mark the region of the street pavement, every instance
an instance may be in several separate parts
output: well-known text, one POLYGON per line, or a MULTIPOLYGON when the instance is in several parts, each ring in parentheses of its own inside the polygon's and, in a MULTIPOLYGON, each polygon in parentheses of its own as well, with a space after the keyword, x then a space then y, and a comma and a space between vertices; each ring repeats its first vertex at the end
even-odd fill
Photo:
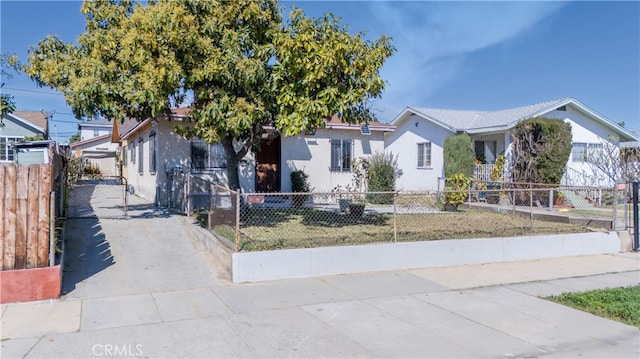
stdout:
POLYGON ((140 203, 132 205, 130 220, 104 219, 71 219, 66 224, 67 239, 64 295, 58 300, 1 305, 1 358, 185 357, 341 357, 439 358, 444 357, 545 357, 640 358, 640 332, 638 328, 602 318, 547 301, 541 297, 569 292, 640 284, 640 255, 636 253, 559 258, 543 260, 392 271, 233 285, 222 269, 190 233, 191 219, 140 203))

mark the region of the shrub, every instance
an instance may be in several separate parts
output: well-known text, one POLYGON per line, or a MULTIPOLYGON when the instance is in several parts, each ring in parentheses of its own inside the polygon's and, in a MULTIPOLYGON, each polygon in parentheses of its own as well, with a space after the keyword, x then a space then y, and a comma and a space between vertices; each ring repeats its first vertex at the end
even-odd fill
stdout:
MULTIPOLYGON (((397 162, 397 156, 394 156, 393 153, 374 153, 369 160, 369 164, 367 176, 367 184, 369 192, 391 192, 395 191, 395 181, 400 173, 397 162)), ((367 199, 370 203, 379 204, 388 204, 393 203, 393 193, 381 193, 379 194, 369 194, 367 199)))
MULTIPOLYGON (((292 192, 297 192, 306 193, 311 191, 310 185, 308 181, 308 175, 302 170, 291 171, 290 177, 291 177, 292 192)), ((309 196, 308 193, 303 195, 293 195, 292 200, 295 207, 299 207, 302 206, 309 196)))
POLYGON ((461 173, 467 176, 472 176, 475 163, 475 152, 473 148, 472 141, 468 134, 458 134, 445 138, 443 151, 444 161, 444 172, 446 179, 457 173, 461 173))
MULTIPOLYGON (((534 118, 518 123, 513 132, 514 137, 513 146, 513 163, 512 178, 514 182, 523 183, 548 184, 559 184, 565 169, 571 150, 571 125, 561 120, 544 118, 534 118)), ((549 195, 541 192, 539 195, 534 194, 534 201, 538 201, 544 205, 548 205, 549 195)), ((516 199, 516 203, 528 205, 529 197, 523 193, 516 199)), ((524 185, 515 185, 519 187, 524 185)))
POLYGON ((456 210, 458 205, 465 202, 466 198, 467 200, 469 186, 472 180, 472 178, 463 173, 456 173, 446 179, 445 196, 445 210, 448 207, 453 210, 456 210))

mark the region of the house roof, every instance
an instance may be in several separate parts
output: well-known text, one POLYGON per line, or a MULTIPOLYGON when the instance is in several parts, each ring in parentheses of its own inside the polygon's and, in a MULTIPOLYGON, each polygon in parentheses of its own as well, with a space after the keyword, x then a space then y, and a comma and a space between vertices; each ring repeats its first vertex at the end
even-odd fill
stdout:
POLYGON ((109 142, 110 140, 111 135, 110 134, 107 134, 99 136, 96 137, 81 141, 75 142, 71 144, 70 143, 70 148, 73 149, 80 147, 87 144, 98 142, 109 142))
POLYGON ((108 128, 112 126, 112 124, 111 120, 101 119, 99 120, 91 120, 78 123, 78 128, 80 129, 83 127, 99 127, 108 128))
POLYGON ((44 134, 46 134, 48 126, 47 114, 43 113, 39 111, 14 111, 11 113, 5 115, 7 115, 35 130, 44 134))
MULTIPOLYGON (((329 121, 325 120, 326 128, 344 129, 355 130, 360 130, 362 124, 351 124, 342 122, 341 118, 337 115, 333 115, 329 121)), ((396 127, 395 125, 388 124, 375 121, 369 121, 368 124, 370 130, 373 131, 390 132, 395 131, 396 127)))
POLYGON ((569 105, 607 127, 614 130, 626 139, 638 139, 637 135, 628 130, 621 127, 573 98, 564 98, 510 109, 491 111, 473 111, 411 107, 405 108, 390 124, 397 125, 415 113, 422 117, 454 132, 464 131, 470 133, 476 133, 506 130, 512 128, 519 122, 526 119, 542 116, 563 106, 569 105))

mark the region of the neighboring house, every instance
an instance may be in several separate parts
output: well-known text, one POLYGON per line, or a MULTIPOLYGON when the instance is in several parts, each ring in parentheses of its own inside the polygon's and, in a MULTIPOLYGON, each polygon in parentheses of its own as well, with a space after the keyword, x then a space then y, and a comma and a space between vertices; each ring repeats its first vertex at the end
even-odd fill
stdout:
POLYGON ((81 158, 83 165, 88 165, 97 166, 100 170, 101 174, 105 176, 117 176, 119 172, 117 159, 118 143, 111 143, 111 135, 108 133, 100 136, 76 142, 70 144, 70 149, 74 155, 81 158))
MULTIPOLYGON (((317 129, 315 133, 290 137, 273 136, 273 128, 267 128, 260 145, 260 152, 247 154, 240 165, 239 172, 242 192, 291 192, 290 172, 303 169, 309 176, 310 185, 316 191, 329 191, 337 185, 347 185, 352 183, 351 165, 352 159, 384 151, 384 133, 395 130, 394 126, 373 122, 363 128, 342 123, 336 116, 326 123, 326 128, 317 129)), ((175 109, 170 122, 165 118, 147 119, 125 133, 121 133, 122 145, 123 172, 136 194, 162 205, 166 205, 170 172, 188 172, 198 177, 224 185, 228 183, 224 148, 220 143, 208 144, 197 138, 188 139, 174 134, 175 121, 181 121, 188 113, 188 108, 175 109)))
POLYGON ((33 139, 38 138, 44 140, 48 139, 48 123, 47 114, 36 111, 16 111, 2 115, 2 126, 0 126, 0 163, 11 163, 15 161, 15 152, 14 143, 28 139, 33 139))
POLYGON ((112 132, 113 122, 106 120, 90 120, 78 124, 78 128, 80 132, 80 141, 84 141, 110 134, 112 132))
POLYGON ((113 121, 101 120, 92 120, 77 124, 80 131, 80 141, 70 144, 70 149, 75 156, 82 158, 83 165, 88 165, 97 166, 100 170, 101 174, 105 176, 116 176, 120 173, 117 159, 118 143, 112 143, 111 138, 111 133, 113 125, 113 121))
POLYGON ((385 149, 399 155, 398 164, 403 173, 397 182, 397 190, 430 190, 437 189, 439 183, 444 176, 443 165, 443 146, 445 137, 459 133, 468 133, 473 140, 476 157, 488 165, 476 167, 476 171, 480 179, 487 179, 491 165, 499 155, 507 152, 512 141, 511 131, 518 122, 529 118, 542 117, 560 119, 570 124, 572 128, 572 150, 563 181, 568 184, 581 185, 590 184, 588 179, 591 168, 583 161, 587 151, 599 148, 609 137, 617 137, 621 141, 638 141, 638 136, 630 131, 621 127, 573 98, 566 98, 512 109, 493 111, 470 111, 408 107, 395 117, 391 124, 397 126, 397 131, 385 135, 385 149))

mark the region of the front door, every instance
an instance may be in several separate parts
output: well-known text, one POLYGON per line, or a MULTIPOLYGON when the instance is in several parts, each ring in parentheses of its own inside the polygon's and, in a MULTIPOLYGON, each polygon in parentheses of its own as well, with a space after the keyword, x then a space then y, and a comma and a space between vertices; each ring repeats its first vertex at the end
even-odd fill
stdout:
POLYGON ((261 140, 260 150, 257 154, 256 159, 256 192, 280 192, 280 159, 281 141, 279 136, 273 139, 265 140, 261 140))

